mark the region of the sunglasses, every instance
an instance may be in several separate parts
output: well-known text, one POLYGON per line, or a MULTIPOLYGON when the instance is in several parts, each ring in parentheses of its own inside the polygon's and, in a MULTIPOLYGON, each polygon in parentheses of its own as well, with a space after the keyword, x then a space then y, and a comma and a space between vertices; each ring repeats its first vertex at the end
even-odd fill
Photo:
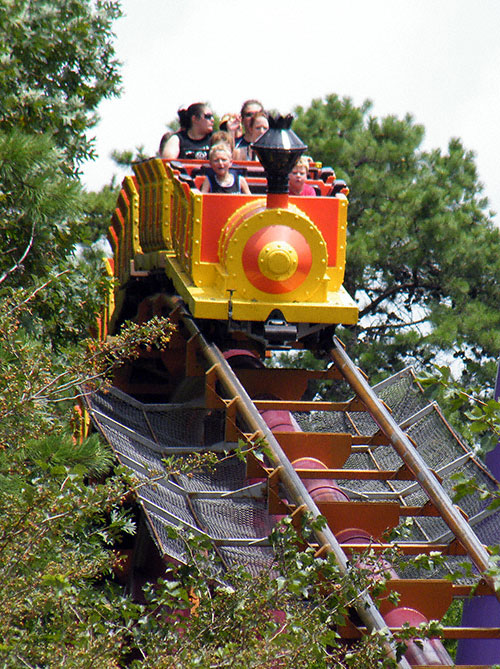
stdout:
POLYGON ((207 120, 212 120, 214 117, 212 113, 205 113, 204 115, 203 113, 203 118, 207 120))
POLYGON ((243 115, 244 118, 248 118, 252 117, 258 113, 259 112, 245 112, 243 115))

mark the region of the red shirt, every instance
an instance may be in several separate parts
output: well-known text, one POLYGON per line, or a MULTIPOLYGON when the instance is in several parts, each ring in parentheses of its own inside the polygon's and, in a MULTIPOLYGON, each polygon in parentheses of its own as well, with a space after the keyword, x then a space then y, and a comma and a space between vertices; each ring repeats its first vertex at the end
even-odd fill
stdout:
POLYGON ((302 190, 299 194, 299 196, 316 196, 316 192, 312 186, 306 183, 305 183, 302 190))

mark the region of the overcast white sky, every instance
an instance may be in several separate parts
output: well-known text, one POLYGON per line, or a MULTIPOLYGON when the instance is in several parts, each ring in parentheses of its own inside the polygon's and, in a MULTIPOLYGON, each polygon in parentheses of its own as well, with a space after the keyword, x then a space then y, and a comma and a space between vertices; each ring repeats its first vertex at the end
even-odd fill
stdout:
POLYGON ((410 114, 427 129, 424 147, 446 149, 450 137, 460 137, 466 148, 475 151, 480 177, 493 210, 500 212, 500 0, 342 0, 121 0, 125 16, 115 23, 117 55, 123 63, 123 92, 120 98, 103 102, 100 108, 101 121, 95 130, 98 160, 85 166, 84 181, 88 189, 98 189, 119 172, 108 156, 113 149, 123 150, 143 146, 148 154, 156 154, 160 138, 179 106, 206 99, 218 114, 239 109, 243 100, 255 97, 284 113, 330 93, 351 97, 356 105, 370 98, 375 116, 410 114))

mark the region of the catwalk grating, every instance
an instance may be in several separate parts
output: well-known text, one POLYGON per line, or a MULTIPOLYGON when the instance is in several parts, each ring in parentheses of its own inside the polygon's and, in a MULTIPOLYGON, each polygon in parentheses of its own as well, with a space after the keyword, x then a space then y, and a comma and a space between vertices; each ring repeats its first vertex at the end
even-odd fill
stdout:
MULTIPOLYGON (((217 544, 227 564, 245 565, 255 571, 260 564, 270 568, 273 557, 265 542, 273 524, 268 512, 266 486, 255 486, 249 490, 245 464, 235 457, 229 457, 222 451, 232 446, 223 444, 225 410, 181 405, 143 404, 115 388, 89 396, 88 405, 94 422, 110 444, 121 462, 135 472, 140 482, 138 498, 146 513, 161 554, 180 560, 184 557, 181 541, 171 539, 167 530, 168 525, 187 528, 205 535, 217 544), (165 478, 164 457, 217 449, 219 462, 212 468, 165 478), (261 547, 249 544, 261 540, 261 547)), ((428 403, 412 371, 408 369, 375 386, 374 390, 389 408, 400 426, 404 426, 425 461, 442 479, 443 488, 452 496, 452 474, 462 472, 494 491, 498 483, 450 427, 437 406, 428 403)), ((397 470, 404 462, 390 445, 370 443, 379 427, 367 411, 314 411, 294 413, 303 432, 347 432, 357 438, 358 448, 346 460, 345 469, 374 470, 397 470), (358 447, 365 436, 365 447, 358 447)), ((397 501, 403 506, 422 506, 428 499, 416 481, 349 480, 340 477, 336 480, 353 501, 397 501)), ((500 520, 498 515, 485 511, 485 502, 472 495, 461 500, 460 505, 481 541, 486 544, 500 543, 500 520)), ((450 543, 453 537, 441 517, 419 517, 404 521, 404 533, 397 543, 416 542, 450 543)), ((433 577, 456 571, 465 557, 448 557, 445 565, 435 570, 433 577)), ((413 567, 408 573, 413 577, 421 575, 413 567)), ((462 580, 470 582, 470 575, 462 580)))

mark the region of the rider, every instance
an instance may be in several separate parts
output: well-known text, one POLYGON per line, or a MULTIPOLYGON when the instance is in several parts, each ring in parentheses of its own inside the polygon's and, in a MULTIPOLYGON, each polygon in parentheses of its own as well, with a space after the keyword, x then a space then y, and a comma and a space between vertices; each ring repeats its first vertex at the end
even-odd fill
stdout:
POLYGON ((170 160, 179 158, 194 159, 207 159, 210 148, 210 139, 214 124, 214 119, 213 114, 209 106, 204 103, 194 103, 186 109, 179 109, 178 113, 181 129, 177 132, 171 135, 162 147, 160 156, 170 160))

